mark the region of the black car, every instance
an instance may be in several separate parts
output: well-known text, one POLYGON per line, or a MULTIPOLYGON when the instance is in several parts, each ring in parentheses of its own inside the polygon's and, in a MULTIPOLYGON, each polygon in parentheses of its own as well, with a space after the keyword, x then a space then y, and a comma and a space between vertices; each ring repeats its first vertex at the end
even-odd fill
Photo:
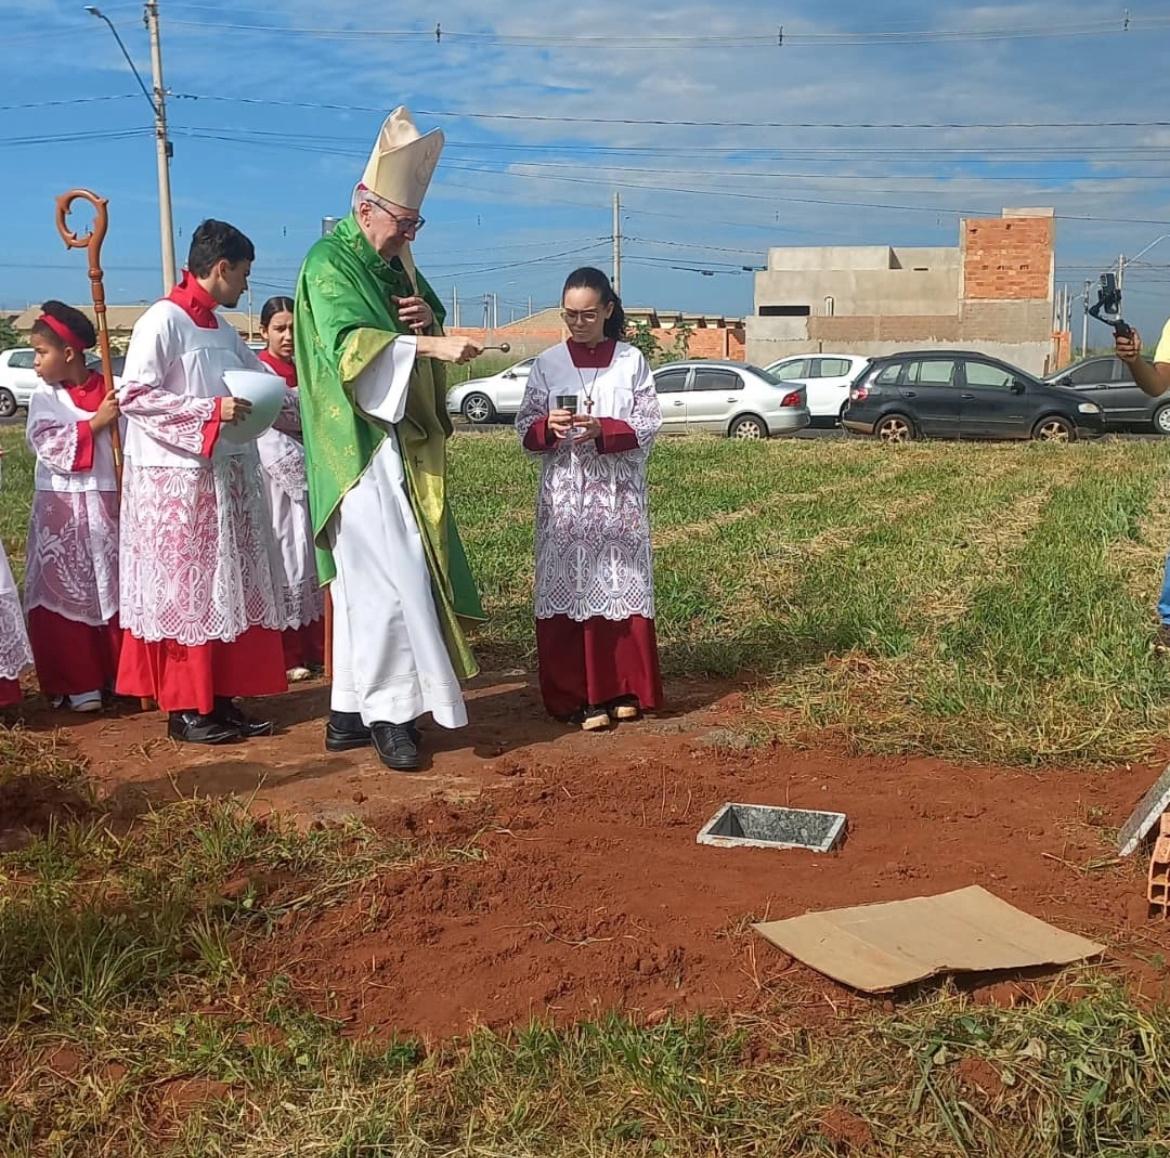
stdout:
POLYGON ((1106 430, 1152 430, 1163 435, 1170 435, 1170 396, 1150 397, 1137 386, 1124 363, 1117 357, 1105 356, 1084 360, 1047 376, 1045 382, 1074 390, 1082 397, 1101 405, 1106 430))
POLYGON ((927 350, 876 358, 851 386, 849 403, 841 424, 852 432, 877 436, 888 442, 904 442, 919 438, 1028 439, 1066 441, 1103 434, 1101 407, 1069 389, 1048 384, 1009 364, 969 351, 927 350))

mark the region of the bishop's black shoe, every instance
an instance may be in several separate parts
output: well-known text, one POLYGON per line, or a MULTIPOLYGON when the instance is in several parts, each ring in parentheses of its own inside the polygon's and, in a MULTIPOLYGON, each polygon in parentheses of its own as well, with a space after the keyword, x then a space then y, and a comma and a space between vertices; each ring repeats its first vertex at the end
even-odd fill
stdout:
POLYGON ((370 729, 374 747, 384 765, 392 770, 405 772, 419 769, 421 764, 416 731, 413 724, 396 724, 385 722, 374 722, 370 729))
POLYGON ((327 751, 340 752, 369 746, 372 741, 370 729, 362 723, 360 713, 331 710, 325 733, 325 746, 327 751))
POLYGON ((168 734, 171 739, 185 743, 215 745, 236 741, 242 737, 239 729, 212 716, 202 714, 196 711, 170 712, 168 726, 168 734))
POLYGON ((242 738, 251 738, 269 735, 273 732, 272 722, 253 719, 241 711, 230 697, 215 697, 212 718, 226 726, 235 728, 242 738))

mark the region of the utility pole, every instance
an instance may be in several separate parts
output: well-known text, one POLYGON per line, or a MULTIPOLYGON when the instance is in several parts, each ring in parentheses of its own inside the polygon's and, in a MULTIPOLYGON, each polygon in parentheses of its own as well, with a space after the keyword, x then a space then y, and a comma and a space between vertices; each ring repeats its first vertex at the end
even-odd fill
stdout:
POLYGON ((530 295, 528 298, 528 305, 527 316, 531 317, 533 313, 533 301, 530 295))
POLYGON ((95 6, 87 5, 85 11, 105 23, 114 37, 143 94, 150 104, 154 118, 157 156, 162 268, 165 293, 169 292, 176 282, 176 274, 169 163, 173 150, 167 135, 165 104, 165 87, 163 82, 157 0, 147 0, 144 13, 144 23, 150 35, 153 79, 153 94, 148 90, 116 28, 110 19, 95 6))
POLYGON ((159 23, 158 0, 146 0, 144 21, 150 35, 153 88, 154 92, 155 122, 164 291, 169 292, 177 282, 173 229, 172 201, 170 183, 170 161, 173 150, 168 138, 159 23))
POLYGON ((1081 354, 1082 358, 1087 357, 1087 348, 1089 296, 1091 287, 1091 280, 1086 279, 1084 283, 1082 328, 1081 347, 1081 354))
POLYGON ((613 273, 612 282, 615 293, 620 296, 621 290, 621 210, 620 193, 615 192, 613 198, 613 273))
POLYGON ((459 303, 457 285, 453 284, 452 291, 452 316, 454 328, 459 328, 459 303))
POLYGON ((492 326, 493 330, 497 328, 499 324, 498 305, 498 296, 494 291, 491 295, 492 305, 492 326))
POLYGON ((1121 289, 1123 285, 1124 273, 1126 263, 1125 254, 1120 254, 1118 260, 1118 266, 1117 281, 1118 289, 1121 289))

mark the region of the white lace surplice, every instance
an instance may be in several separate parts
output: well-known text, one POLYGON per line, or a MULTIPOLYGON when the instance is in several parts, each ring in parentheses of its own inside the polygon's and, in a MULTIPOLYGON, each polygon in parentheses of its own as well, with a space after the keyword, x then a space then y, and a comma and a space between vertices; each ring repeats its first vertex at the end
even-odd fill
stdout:
POLYGON ((83 472, 74 471, 79 439, 78 424, 93 417, 74 403, 66 391, 40 384, 30 400, 26 439, 38 458, 29 530, 25 582, 25 608, 43 608, 67 619, 94 627, 108 623, 118 614, 118 507, 111 441, 108 429, 96 435, 92 468, 83 472))
POLYGON ((32 660, 19 593, 4 550, 0 544, 0 679, 9 680, 17 679, 31 664, 32 660))
POLYGON ((622 419, 634 430, 639 447, 620 453, 600 454, 593 441, 573 445, 568 439, 539 456, 541 467, 536 516, 535 615, 541 619, 564 615, 580 623, 594 616, 616 621, 636 615, 654 618, 654 590, 646 484, 647 459, 662 417, 649 366, 637 348, 618 342, 611 365, 599 371, 574 366, 565 343, 545 351, 534 362, 515 426, 522 440, 532 425, 555 408, 558 395, 577 395, 579 412, 584 412, 587 391, 592 390, 594 417, 622 419))
POLYGON ((296 391, 286 387, 284 404, 274 426, 257 440, 257 444, 273 528, 283 565, 282 599, 285 629, 297 629, 320 620, 324 614, 324 593, 318 585, 311 517, 308 500, 304 449, 299 439, 301 428, 299 399, 296 391))
POLYGON ((215 397, 226 394, 222 373, 233 367, 267 371, 232 328, 220 321, 216 330, 197 327, 179 307, 166 300, 156 303, 135 326, 118 395, 127 426, 121 531, 121 624, 137 638, 148 641, 168 639, 193 647, 213 640, 232 641, 255 625, 280 631, 285 620, 277 587, 282 584, 280 559, 272 535, 255 444, 217 439, 210 459, 201 456, 205 427, 215 414, 215 397))

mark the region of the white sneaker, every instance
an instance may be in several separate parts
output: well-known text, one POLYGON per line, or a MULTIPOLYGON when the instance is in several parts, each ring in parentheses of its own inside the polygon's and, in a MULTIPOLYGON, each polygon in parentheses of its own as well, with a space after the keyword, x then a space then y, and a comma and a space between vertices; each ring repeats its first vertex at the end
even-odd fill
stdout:
POLYGON ((80 694, 67 696, 66 700, 68 707, 75 712, 86 713, 92 713, 100 711, 103 706, 101 691, 92 691, 80 694))
POLYGON ((289 683, 303 682, 309 680, 313 677, 313 673, 306 667, 296 667, 286 671, 286 678, 289 683))

